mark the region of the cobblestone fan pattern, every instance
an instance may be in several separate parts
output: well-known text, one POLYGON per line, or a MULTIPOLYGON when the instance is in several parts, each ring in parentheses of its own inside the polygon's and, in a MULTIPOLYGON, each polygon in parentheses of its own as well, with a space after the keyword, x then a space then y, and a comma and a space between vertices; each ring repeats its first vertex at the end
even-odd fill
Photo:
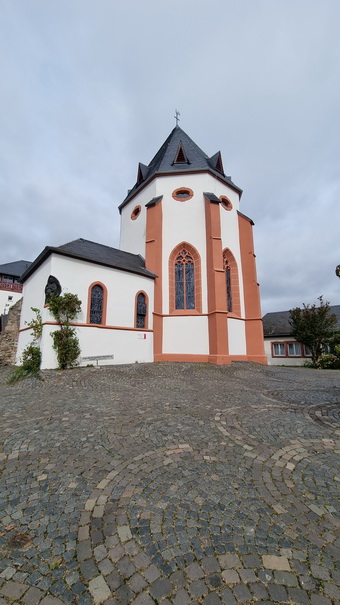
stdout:
POLYGON ((122 604, 149 605, 156 603, 183 605, 191 603, 236 605, 250 603, 295 603, 299 605, 328 605, 340 603, 339 460, 340 426, 340 372, 258 366, 245 363, 222 367, 194 364, 145 364, 104 368, 86 368, 64 372, 44 371, 42 381, 31 379, 11 387, 6 385, 9 369, 0 369, 1 442, 0 457, 0 605, 122 604))

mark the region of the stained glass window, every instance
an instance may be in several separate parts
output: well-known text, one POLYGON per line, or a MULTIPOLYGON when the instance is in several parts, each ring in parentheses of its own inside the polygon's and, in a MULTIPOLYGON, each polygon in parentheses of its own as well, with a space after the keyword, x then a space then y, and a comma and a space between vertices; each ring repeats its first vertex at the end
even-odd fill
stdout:
POLYGON ((145 295, 143 293, 139 293, 137 297, 137 302, 136 323, 136 327, 142 329, 146 327, 146 322, 147 308, 145 295))
POLYGON ((91 294, 90 317, 90 323, 97 324, 102 324, 103 300, 103 289, 99 284, 92 286, 91 294))
POLYGON ((227 300, 227 308, 228 312, 232 312, 232 300, 231 281, 230 267, 228 263, 225 268, 226 278, 227 300))
POLYGON ((192 256, 184 248, 177 256, 175 263, 175 309, 195 309, 195 293, 194 270, 194 262, 192 256))

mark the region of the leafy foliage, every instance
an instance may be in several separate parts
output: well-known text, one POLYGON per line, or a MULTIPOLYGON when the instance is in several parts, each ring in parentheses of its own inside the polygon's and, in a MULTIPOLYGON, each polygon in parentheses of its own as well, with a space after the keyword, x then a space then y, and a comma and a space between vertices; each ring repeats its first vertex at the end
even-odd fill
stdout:
POLYGON ((53 339, 53 347, 57 353, 58 365, 61 370, 76 365, 76 361, 80 353, 79 341, 75 329, 68 326, 61 326, 61 329, 52 333, 51 335, 53 339))
POLYGON ((303 305, 303 309, 298 307, 290 310, 290 318, 289 322, 292 327, 292 335, 300 342, 305 345, 310 349, 313 366, 318 367, 319 361, 322 355, 322 344, 328 340, 333 334, 337 323, 337 319, 335 315, 330 313, 330 305, 328 301, 324 302, 322 295, 319 298, 319 305, 303 305))
POLYGON ((22 379, 31 375, 35 375, 36 377, 40 377, 41 353, 38 343, 42 335, 42 318, 39 309, 32 307, 30 308, 35 314, 35 318, 28 322, 24 323, 32 330, 33 338, 32 342, 22 351, 22 364, 14 368, 14 369, 8 380, 8 384, 13 384, 22 379))
POLYGON ((60 325, 60 329, 52 333, 51 336, 53 339, 53 347, 57 354, 58 363, 59 369, 64 369, 75 366, 80 352, 79 341, 74 328, 70 327, 70 322, 75 319, 81 309, 81 302, 76 294, 67 293, 61 296, 54 296, 49 299, 49 310, 60 325))
POLYGON ((52 296, 49 300, 49 309, 52 314, 58 323, 62 325, 69 325, 70 321, 76 318, 76 317, 81 310, 81 302, 76 294, 66 293, 61 296, 52 296))

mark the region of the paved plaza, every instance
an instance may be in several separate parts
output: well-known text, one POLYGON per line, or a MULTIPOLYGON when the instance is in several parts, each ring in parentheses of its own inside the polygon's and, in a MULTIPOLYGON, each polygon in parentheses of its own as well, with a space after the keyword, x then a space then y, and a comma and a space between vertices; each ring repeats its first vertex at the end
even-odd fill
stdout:
POLYGON ((0 460, 0 604, 55 605, 74 603, 89 605, 93 603, 146 605, 202 603, 206 605, 257 603, 295 603, 299 605, 330 605, 340 602, 339 463, 340 423, 340 372, 260 366, 241 362, 225 368, 201 364, 163 363, 43 372, 43 381, 29 379, 11 387, 6 384, 10 369, 0 369, 1 442, 0 460))

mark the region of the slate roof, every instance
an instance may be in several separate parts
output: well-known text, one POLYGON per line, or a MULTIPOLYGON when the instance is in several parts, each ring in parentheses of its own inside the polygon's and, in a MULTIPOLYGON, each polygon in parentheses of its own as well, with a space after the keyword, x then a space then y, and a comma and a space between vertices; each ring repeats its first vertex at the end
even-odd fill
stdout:
POLYGON ((45 247, 41 254, 37 257, 23 275, 21 280, 25 281, 42 263, 50 254, 54 253, 65 256, 91 262, 97 264, 114 268, 152 278, 157 276, 145 268, 145 260, 141 255, 137 255, 104 245, 81 238, 57 247, 45 247))
MULTIPOLYGON (((283 311, 281 312, 277 312, 267 313, 263 318, 263 322, 264 336, 267 337, 274 336, 279 337, 290 336, 292 329, 289 323, 290 311, 283 311)), ((330 306, 330 313, 335 314, 338 320, 337 329, 340 330, 340 305, 330 306)))
POLYGON ((0 274, 16 277, 20 278, 20 277, 26 270, 30 265, 31 263, 30 261, 20 260, 12 262, 8 263, 2 264, 0 266, 0 274))
POLYGON ((181 172, 187 172, 208 171, 218 177, 242 195, 242 190, 232 182, 231 177, 224 174, 222 161, 220 151, 209 158, 207 154, 202 150, 198 146, 179 126, 176 126, 148 165, 139 164, 137 181, 133 188, 129 191, 127 196, 119 207, 119 210, 156 175, 171 174, 181 172), (181 161, 176 162, 176 158, 181 159, 181 161))

